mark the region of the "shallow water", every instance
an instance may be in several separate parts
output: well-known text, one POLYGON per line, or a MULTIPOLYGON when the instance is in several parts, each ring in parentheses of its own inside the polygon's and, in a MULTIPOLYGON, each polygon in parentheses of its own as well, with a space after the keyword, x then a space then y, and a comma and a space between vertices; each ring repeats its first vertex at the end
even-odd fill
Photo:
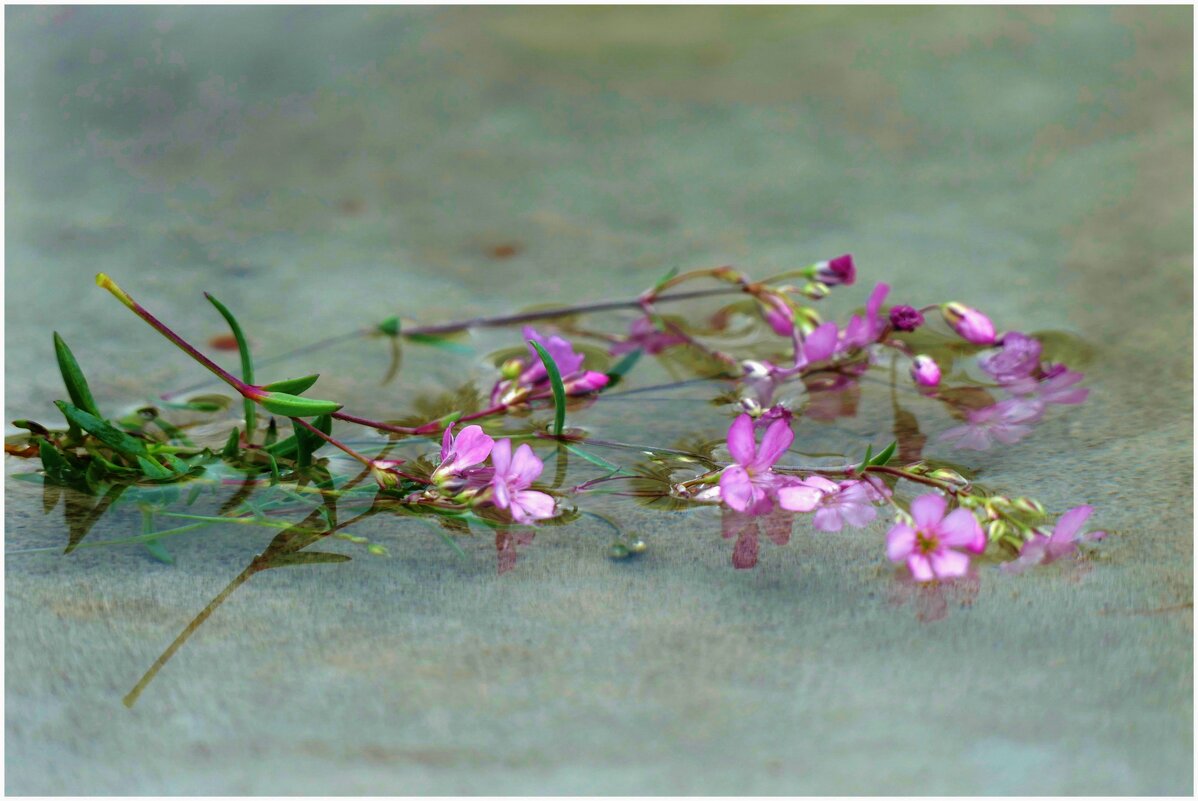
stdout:
MULTIPOLYGON (((823 303, 843 316, 881 279, 916 306, 956 297, 982 306, 1002 328, 1069 331, 1092 346, 1087 404, 1056 413, 1020 445, 965 458, 988 484, 1034 495, 1056 510, 1091 502, 1111 536, 1090 560, 1009 577, 985 568, 975 584, 915 591, 884 560, 885 523, 830 536, 798 523, 788 547, 764 543, 755 570, 734 571, 715 509, 669 514, 613 499, 596 506, 650 546, 637 559, 609 560, 612 532, 593 520, 541 531, 500 576, 492 539, 478 533, 460 557, 417 523, 373 517, 354 531, 390 548, 387 558, 338 542, 352 562, 257 574, 210 618, 128 711, 120 699, 171 640, 270 540, 270 532, 217 528, 171 539, 174 567, 156 563, 138 546, 6 556, 6 790, 11 793, 1173 793, 1192 791, 1192 105, 1192 17, 1188 9, 948 10, 227 9, 12 9, 8 11, 6 419, 57 420, 50 330, 71 342, 104 409, 119 411, 205 376, 92 283, 101 269, 198 342, 223 331, 199 293, 209 289, 235 308, 264 356, 397 313, 424 324, 554 302, 631 297, 667 271, 735 262, 757 278, 851 249, 862 279, 823 303)), ((379 340, 357 340, 278 366, 279 376, 321 371, 321 392, 366 415, 413 409, 413 398, 492 376, 484 355, 520 342, 515 329, 473 333, 473 356, 411 346, 398 383, 379 389, 388 354, 379 340)), ((703 386, 599 403, 570 417, 600 438, 665 445, 697 431, 716 439, 729 419, 703 386)), ((6 458, 6 551, 64 544, 61 507, 44 516, 40 488, 10 479, 30 464, 6 458)), ((802 420, 797 450, 856 448, 887 435, 885 387, 864 393, 859 415, 830 426, 802 420)), ((137 513, 118 509, 87 536, 94 541, 137 533, 137 513)), ((644 359, 629 388, 666 381, 666 371, 644 359)))

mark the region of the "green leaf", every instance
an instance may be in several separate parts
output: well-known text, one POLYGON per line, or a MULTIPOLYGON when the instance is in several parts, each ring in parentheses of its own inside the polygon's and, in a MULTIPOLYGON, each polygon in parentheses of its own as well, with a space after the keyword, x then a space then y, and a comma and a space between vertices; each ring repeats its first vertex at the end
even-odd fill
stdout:
POLYGON ((339 563, 350 561, 351 557, 340 554, 325 552, 299 552, 282 554, 271 559, 266 565, 264 569, 271 569, 281 567, 339 563))
POLYGON ((232 459, 236 458, 240 451, 239 443, 240 435, 239 429, 235 427, 231 432, 222 451, 222 458, 227 459, 232 459))
POLYGON ((565 391, 560 372, 552 356, 537 342, 529 339, 528 344, 535 349, 546 369, 550 382, 555 405, 555 416, 553 430, 554 436, 561 436, 564 426, 566 410, 565 399, 565 391))
POLYGON ((167 479, 172 478, 177 475, 152 459, 140 455, 136 457, 143 474, 147 477, 153 479, 167 479))
POLYGON ((169 565, 173 565, 175 561, 174 557, 160 540, 155 538, 145 540, 141 543, 153 559, 161 563, 169 565))
POLYGON ((107 422, 64 401, 55 401, 55 404, 69 421, 75 424, 113 449, 131 456, 149 456, 143 441, 127 435, 107 422))
MULTIPOLYGON (((254 385, 253 366, 248 344, 239 323, 227 307, 211 294, 204 292, 205 296, 219 312, 229 325, 238 347, 241 365, 242 379, 246 384, 254 385)), ((251 439, 256 428, 256 408, 254 403, 247 398, 244 402, 247 442, 251 439)))
POLYGON ((257 402, 273 414, 290 417, 313 417, 321 415, 331 414, 342 408, 342 404, 330 401, 305 398, 292 394, 280 392, 269 392, 257 402))
POLYGON ((53 338, 58 365, 71 401, 76 407, 97 417, 101 416, 82 371, 72 353, 64 341, 58 333, 54 331, 53 338))
POLYGON ((865 456, 861 464, 857 467, 855 472, 859 473, 863 473, 868 465, 871 463, 872 453, 872 444, 868 444, 865 456))
POLYGON ((892 458, 897 448, 897 440, 893 441, 881 452, 868 461, 868 466, 885 466, 892 458))
POLYGON ((319 373, 297 378, 287 379, 263 385, 262 389, 270 391, 287 393, 298 395, 305 391, 315 384, 319 377, 319 373))
POLYGON ((628 353, 614 366, 606 373, 609 379, 609 383, 604 389, 609 389, 619 383, 623 378, 635 365, 639 361, 643 354, 643 349, 638 348, 628 353))
MULTIPOLYGON (((327 443, 324 439, 301 426, 296 426, 295 431, 297 449, 296 466, 302 468, 310 467, 313 453, 327 443)), ((331 435, 332 427, 332 418, 327 415, 321 415, 312 422, 313 427, 327 435, 331 435)))
POLYGON ((162 405, 169 408, 203 412, 217 412, 229 407, 232 401, 227 396, 219 395, 204 395, 195 397, 183 402, 162 401, 162 405))
POLYGON ((655 283, 652 291, 655 293, 660 290, 663 286, 679 274, 679 267, 673 267, 655 283))
POLYGON ((377 327, 378 331, 388 336, 395 337, 400 333, 401 329, 400 319, 396 316, 392 316, 379 323, 377 327))

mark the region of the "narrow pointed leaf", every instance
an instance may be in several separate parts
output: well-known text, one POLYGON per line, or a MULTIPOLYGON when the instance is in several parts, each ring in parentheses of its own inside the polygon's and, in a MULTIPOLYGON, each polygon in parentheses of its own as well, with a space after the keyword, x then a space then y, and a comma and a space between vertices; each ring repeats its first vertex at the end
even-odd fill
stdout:
POLYGON ((143 441, 124 433, 107 422, 64 401, 55 401, 55 404, 69 421, 74 423, 108 446, 122 453, 133 456, 149 456, 143 441))
POLYGON ((546 369, 550 382, 555 405, 555 414, 553 432, 555 436, 560 436, 564 428, 566 409, 565 392, 560 371, 553 358, 539 343, 530 340, 529 344, 535 349, 546 369))
POLYGON ((60 335, 55 331, 53 338, 58 365, 71 401, 75 406, 97 417, 101 417, 86 380, 74 356, 60 335))
POLYGON ((273 558, 262 569, 271 569, 281 567, 339 563, 350 561, 351 557, 340 554, 325 552, 299 552, 281 554, 273 558))
POLYGON ((884 450, 869 460, 868 464, 872 466, 885 466, 893 456, 897 448, 897 441, 892 441, 884 450))
MULTIPOLYGON (((254 375, 251 354, 241 326, 229 309, 216 298, 208 293, 204 295, 219 312, 229 325, 238 347, 241 365, 242 379, 247 384, 254 385, 254 375)), ((247 398, 244 402, 247 441, 251 440, 256 429, 256 408, 254 403, 247 398)))
POLYGON ((137 461, 141 468, 143 474, 147 477, 153 479, 168 479, 177 475, 152 459, 142 456, 137 456, 137 461))
POLYGON ((299 395, 315 384, 319 377, 319 373, 296 378, 282 380, 263 385, 263 389, 274 392, 281 392, 295 395, 299 395))
POLYGON ((290 417, 312 417, 333 413, 342 408, 342 404, 330 401, 305 398, 292 394, 280 392, 268 392, 258 401, 262 406, 273 414, 290 417))

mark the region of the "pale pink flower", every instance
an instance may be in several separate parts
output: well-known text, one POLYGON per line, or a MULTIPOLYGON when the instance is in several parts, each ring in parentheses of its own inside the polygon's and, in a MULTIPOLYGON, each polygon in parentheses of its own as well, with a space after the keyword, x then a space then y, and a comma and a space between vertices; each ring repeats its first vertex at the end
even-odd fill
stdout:
POLYGON ((1014 394, 1034 396, 1040 403, 1070 405, 1082 403, 1088 398, 1089 388, 1073 386, 1084 378, 1084 373, 1068 370, 1064 365, 1056 364, 1047 369, 1040 380, 1031 377, 1006 385, 1006 389, 1014 394))
POLYGON ((948 429, 940 435, 940 441, 952 443, 955 448, 982 450, 990 448, 994 441, 1004 444, 1014 444, 1031 432, 1033 424, 1043 416, 1044 403, 1034 398, 1010 398, 991 406, 966 412, 967 424, 948 429))
POLYGON ((1038 340, 1016 331, 1005 333, 1000 341, 1001 350, 978 359, 978 363, 982 370, 988 373, 1000 384, 1006 385, 1030 377, 1039 368, 1042 345, 1038 340))
POLYGON ((838 328, 836 322, 830 321, 820 325, 799 341, 796 350, 795 369, 800 369, 809 365, 830 359, 837 352, 838 328))
POLYGON ((444 432, 439 465, 433 473, 434 480, 451 476, 464 476, 470 469, 482 464, 491 453, 495 441, 478 425, 469 425, 454 437, 452 424, 444 432))
POLYGON ((971 557, 963 551, 982 553, 986 546, 986 537, 973 514, 967 509, 959 508, 945 516, 947 501, 938 494, 930 493, 914 498, 910 508, 913 526, 897 522, 887 534, 887 556, 893 562, 905 561, 914 579, 920 582, 961 577, 968 572, 971 557))
MULTIPOLYGON (((557 365, 567 394, 584 394, 606 386, 610 380, 605 374, 591 371, 582 372, 584 356, 576 352, 568 341, 556 335, 546 338, 531 327, 524 327, 523 333, 526 340, 541 345, 557 365)), ((490 396, 492 404, 513 403, 525 400, 530 396, 536 398, 546 396, 550 390, 548 373, 536 350, 529 344, 527 357, 515 361, 515 367, 519 372, 514 379, 497 381, 490 396)))
POLYGON ((495 442, 491 452, 494 473, 491 480, 494 504, 500 508, 509 510, 513 520, 519 523, 531 523, 537 520, 553 517, 555 510, 555 500, 548 494, 528 489, 534 480, 539 477, 544 468, 543 462, 537 457, 528 444, 523 444, 512 454, 510 438, 495 442))
POLYGON ((1104 531, 1081 532, 1082 526, 1092 513, 1093 507, 1083 505, 1071 509, 1062 515, 1056 524, 1050 536, 1039 532, 1023 544, 1019 556, 1015 561, 1003 564, 1000 569, 1010 573, 1019 573, 1034 565, 1048 563, 1074 555, 1078 542, 1102 540, 1106 535, 1104 531))
POLYGON ((820 476, 813 476, 804 480, 804 486, 821 492, 822 496, 814 507, 815 513, 812 524, 815 529, 827 532, 839 532, 846 523, 855 527, 865 527, 877 517, 875 504, 883 500, 884 496, 874 485, 860 480, 850 480, 837 483, 820 476))
POLYGON ((727 439, 728 449, 735 463, 723 470, 719 483, 721 499, 733 509, 750 514, 765 514, 774 508, 770 497, 774 493, 780 477, 773 473, 771 468, 789 447, 794 437, 788 421, 780 419, 772 423, 766 431, 759 449, 756 442, 753 420, 748 414, 740 414, 729 428, 727 439))

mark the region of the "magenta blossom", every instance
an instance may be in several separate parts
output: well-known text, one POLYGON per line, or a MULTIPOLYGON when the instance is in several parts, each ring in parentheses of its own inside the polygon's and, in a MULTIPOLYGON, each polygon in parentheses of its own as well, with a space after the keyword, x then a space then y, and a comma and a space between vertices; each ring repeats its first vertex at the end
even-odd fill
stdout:
POLYGON ((920 582, 961 577, 968 572, 971 557, 965 552, 982 553, 987 545, 985 535, 973 514, 967 509, 959 508, 945 516, 947 503, 942 496, 930 493, 918 497, 912 501, 910 509, 913 526, 897 522, 887 534, 887 556, 893 562, 905 561, 914 579, 920 582))
POLYGON ((668 348, 686 341, 684 337, 659 330, 649 317, 642 316, 633 321, 630 326, 628 338, 615 344, 610 351, 614 357, 640 348, 650 355, 655 355, 668 348))
POLYGON ((953 443, 955 448, 985 450, 991 447, 994 441, 1004 444, 1014 444, 1031 432, 1033 424, 1043 416, 1044 402, 1034 398, 1010 398, 991 406, 966 412, 967 424, 948 429, 940 435, 941 441, 953 443))
POLYGON ((1005 333, 1000 342, 1001 350, 980 358, 978 363, 982 370, 988 373, 1000 384, 1006 385, 1032 376, 1039 368, 1042 345, 1038 340, 1016 331, 1005 333))
POLYGON ((841 335, 841 339, 838 350, 845 351, 870 345, 875 342, 885 329, 884 324, 879 316, 881 306, 890 288, 888 284, 878 283, 868 298, 864 318, 853 314, 841 335))
POLYGON ((891 308, 889 314, 889 320, 892 327, 897 331, 910 332, 920 327, 925 321, 921 312, 909 305, 901 305, 891 308))
MULTIPOLYGON (((865 527, 876 518, 877 512, 874 505, 885 498, 876 486, 864 481, 852 480, 837 483, 820 476, 812 476, 804 480, 804 485, 821 493, 811 525, 818 530, 828 532, 839 532, 846 523, 855 527, 865 527)), ((780 498, 784 490, 779 492, 780 498)))
MULTIPOLYGON (((584 356, 576 352, 568 341, 556 335, 546 338, 530 327, 524 327, 523 333, 526 340, 541 345, 557 365, 567 392, 572 395, 588 393, 603 387, 610 381, 609 376, 593 371, 582 371, 584 356)), ((529 344, 529 354, 522 359, 512 361, 512 373, 505 365, 505 375, 514 377, 497 382, 492 391, 491 404, 503 404, 516 403, 530 396, 541 397, 549 393, 549 380, 547 371, 535 349, 529 344)))
POLYGON ((545 493, 528 489, 534 480, 539 477, 544 468, 543 462, 537 457, 528 444, 523 444, 512 454, 510 438, 495 442, 491 454, 494 471, 491 484, 494 504, 501 509, 508 509, 513 519, 519 523, 529 523, 553 517, 555 510, 555 503, 552 497, 545 493))
POLYGON ((939 366, 931 357, 924 355, 918 355, 912 361, 910 370, 913 380, 922 386, 933 387, 939 385, 941 378, 941 372, 939 366))
POLYGON ((949 302, 941 305, 942 316, 948 324, 960 336, 967 341, 974 344, 989 345, 995 343, 995 330, 993 324, 987 316, 981 312, 958 302, 949 302))
POLYGON ((818 262, 813 268, 813 277, 828 286, 851 285, 855 282, 856 272, 852 254, 845 254, 827 261, 818 262))
POLYGON ((719 497, 733 510, 751 515, 765 514, 773 510, 775 498, 782 508, 792 511, 808 511, 819 501, 819 492, 813 488, 803 487, 801 483, 773 473, 772 467, 789 447, 794 437, 787 419, 779 419, 770 424, 763 437, 759 448, 756 443, 753 420, 748 414, 741 414, 730 426, 727 441, 728 449, 735 462, 724 470, 719 481, 719 497), (799 484, 783 498, 780 490, 799 484))
POLYGON ((1077 542, 1102 540, 1106 535, 1104 531, 1081 533, 1081 528, 1093 511, 1091 506, 1078 506, 1064 513, 1058 521, 1051 535, 1037 533, 1029 540, 1024 543, 1017 560, 1003 564, 1001 568, 1004 572, 1019 573, 1034 565, 1050 563, 1059 559, 1071 556, 1076 552, 1077 542))
POLYGON ((830 359, 837 351, 838 328, 835 322, 830 321, 822 324, 797 343, 795 363, 795 369, 800 369, 812 364, 830 359))
POLYGON ((492 452, 494 441, 479 425, 470 425, 454 437, 451 424, 444 432, 439 465, 433 473, 434 482, 453 476, 464 477, 468 471, 484 462, 492 452))

